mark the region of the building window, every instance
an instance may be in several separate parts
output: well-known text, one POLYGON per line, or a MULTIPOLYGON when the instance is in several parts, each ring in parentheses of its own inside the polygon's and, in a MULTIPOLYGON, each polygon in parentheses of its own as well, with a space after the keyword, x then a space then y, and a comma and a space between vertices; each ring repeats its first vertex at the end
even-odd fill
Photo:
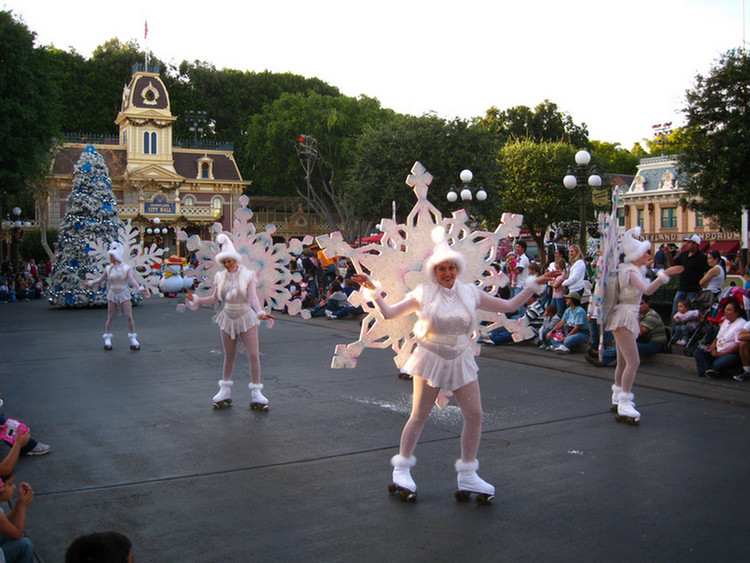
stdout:
POLYGON ((223 214, 223 207, 224 203, 223 199, 219 196, 212 197, 211 204, 217 217, 221 217, 223 214))
POLYGON ((144 154, 157 154, 157 134, 154 132, 144 132, 144 154))
POLYGON ((202 162, 201 167, 201 178, 205 179, 209 179, 210 177, 210 166, 209 162, 202 162))
POLYGON ((643 230, 644 226, 644 210, 645 209, 641 208, 637 210, 637 226, 642 228, 643 230))
POLYGON ((625 220, 626 218, 626 208, 619 208, 617 212, 618 220, 618 226, 621 228, 625 228, 626 224, 625 220))
POLYGON ((677 229, 677 207, 661 207, 661 229, 677 229))
POLYGON ((188 196, 183 197, 181 202, 183 206, 195 206, 196 204, 196 199, 195 197, 191 195, 186 195, 188 196))
POLYGON ((703 212, 699 211, 695 211, 695 224, 696 228, 703 228, 704 226, 704 216, 703 212))

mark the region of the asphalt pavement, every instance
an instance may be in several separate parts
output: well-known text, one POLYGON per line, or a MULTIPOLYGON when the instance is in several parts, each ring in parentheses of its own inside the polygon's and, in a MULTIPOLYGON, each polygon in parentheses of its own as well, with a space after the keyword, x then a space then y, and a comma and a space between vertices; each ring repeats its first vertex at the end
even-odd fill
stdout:
POLYGON ((485 415, 479 474, 497 488, 497 498, 489 505, 456 502, 454 462, 459 455, 461 417, 455 403, 432 413, 416 452, 417 503, 403 503, 387 493, 391 464, 410 405, 410 383, 397 377, 390 350, 365 350, 355 370, 330 370, 333 346, 357 340, 358 320, 301 319, 280 314, 273 329, 260 329, 262 374, 271 411, 264 413, 249 410, 248 369, 244 354, 237 359, 232 408, 213 411, 210 400, 218 387, 223 355, 211 308, 178 314, 178 299, 148 299, 134 309, 140 351, 129 350, 124 317, 116 318, 112 352, 102 350, 105 309, 59 310, 39 301, 0 305, 0 381, 5 415, 28 423, 35 438, 52 446, 49 455, 20 459, 16 479, 29 482, 36 492, 25 529, 43 563, 62 562, 66 547, 78 534, 115 529, 132 539, 136 563, 281 561, 370 562, 432 561, 515 562, 619 561, 746 562, 750 551, 750 383, 697 378, 688 358, 666 357, 644 362, 635 385, 636 404, 643 417, 638 427, 617 423, 609 410, 611 369, 591 366, 579 355, 559 356, 517 344, 485 348, 478 362, 485 415))

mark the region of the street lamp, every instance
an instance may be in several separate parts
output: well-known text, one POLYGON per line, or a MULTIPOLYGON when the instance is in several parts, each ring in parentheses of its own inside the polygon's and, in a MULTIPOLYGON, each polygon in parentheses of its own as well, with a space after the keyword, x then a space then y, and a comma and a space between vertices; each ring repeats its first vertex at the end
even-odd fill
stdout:
POLYGON ((665 154, 665 147, 666 141, 665 136, 672 133, 671 122, 660 124, 656 124, 652 126, 653 133, 655 138, 657 138, 656 143, 661 145, 661 153, 663 157, 665 154))
POLYGON ((470 185, 473 178, 473 173, 467 169, 463 169, 460 174, 460 179, 463 185, 458 193, 455 185, 451 186, 450 190, 446 196, 448 201, 452 203, 456 202, 459 198, 466 203, 466 209, 467 215, 471 216, 470 211, 470 205, 475 196, 476 200, 481 202, 486 200, 488 195, 481 185, 476 188, 470 185))
POLYGON ((189 131, 193 132, 194 147, 198 148, 198 137, 200 133, 201 137, 204 130, 204 126, 208 120, 206 111, 200 111, 186 110, 183 115, 188 126, 189 131))
POLYGON ((602 184, 602 179, 599 175, 595 165, 588 167, 592 157, 589 152, 585 150, 581 150, 576 153, 575 158, 576 167, 575 170, 569 165, 567 173, 563 179, 563 185, 568 189, 580 188, 580 221, 579 244, 584 255, 587 254, 586 233, 586 203, 589 196, 587 188, 599 188, 602 184))

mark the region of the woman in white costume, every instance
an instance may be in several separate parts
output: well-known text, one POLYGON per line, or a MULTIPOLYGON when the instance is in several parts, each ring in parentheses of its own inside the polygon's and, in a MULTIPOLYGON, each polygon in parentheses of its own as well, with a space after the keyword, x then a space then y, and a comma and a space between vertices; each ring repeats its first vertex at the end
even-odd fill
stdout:
POLYGON ((84 282, 83 286, 88 287, 101 284, 106 280, 107 284, 107 292, 106 296, 108 309, 108 315, 103 336, 105 350, 112 350, 112 325, 117 309, 121 308, 126 318, 129 332, 130 348, 134 350, 139 350, 140 346, 136 335, 132 309, 130 285, 135 286, 144 296, 148 296, 148 291, 138 283, 133 274, 131 267, 124 262, 124 248, 119 242, 113 242, 108 251, 110 263, 99 278, 84 282))
POLYGON ((197 297, 188 290, 187 299, 188 307, 196 311, 201 304, 213 304, 219 302, 223 305, 213 321, 219 326, 225 356, 223 366, 222 378, 219 382, 219 391, 212 400, 215 407, 220 408, 231 404, 232 373, 237 352, 238 340, 243 342, 249 361, 251 382, 249 386, 251 393, 250 407, 255 410, 268 411, 268 400, 262 393, 258 337, 258 326, 262 320, 273 320, 273 316, 268 314, 262 309, 257 293, 256 273, 240 263, 242 259, 229 238, 221 233, 216 240, 221 246, 221 251, 215 256, 215 261, 225 267, 215 276, 213 293, 205 297, 197 297))
POLYGON ((636 340, 640 332, 639 311, 642 294, 651 295, 663 284, 669 280, 669 276, 679 274, 683 268, 678 265, 659 272, 657 278, 649 283, 645 275, 646 269, 651 259, 650 250, 652 244, 648 241, 641 241, 637 239, 641 232, 640 226, 627 231, 621 238, 621 248, 624 258, 618 269, 618 279, 619 297, 612 313, 608 315, 604 329, 613 332, 616 346, 617 362, 612 389, 612 410, 617 413, 617 421, 626 421, 634 425, 640 420, 640 414, 634 407, 632 388, 640 361, 636 340))
POLYGON ((455 462, 458 485, 457 499, 466 500, 470 493, 477 493, 477 502, 487 502, 493 498, 496 489, 477 475, 478 464, 477 455, 481 434, 483 416, 478 378, 478 368, 474 356, 472 337, 478 333, 477 309, 499 312, 515 312, 533 293, 543 291, 543 284, 555 278, 559 272, 548 272, 535 280, 530 278, 522 291, 512 299, 506 300, 490 296, 474 285, 459 281, 458 277, 465 268, 464 258, 449 247, 444 239, 445 231, 438 227, 433 233, 436 244, 431 257, 425 262, 424 270, 430 281, 411 292, 401 301, 393 305, 385 303, 378 286, 367 275, 359 274, 351 278, 364 288, 365 298, 374 303, 382 316, 387 319, 404 316, 416 311, 419 318, 413 330, 418 342, 417 348, 403 368, 413 376, 413 401, 411 414, 402 432, 399 453, 392 458, 393 482, 389 489, 393 493, 398 492, 401 500, 415 500, 416 486, 410 471, 417 461, 413 454, 423 427, 441 391, 453 393, 461 410, 464 422, 461 438, 461 458, 455 462))

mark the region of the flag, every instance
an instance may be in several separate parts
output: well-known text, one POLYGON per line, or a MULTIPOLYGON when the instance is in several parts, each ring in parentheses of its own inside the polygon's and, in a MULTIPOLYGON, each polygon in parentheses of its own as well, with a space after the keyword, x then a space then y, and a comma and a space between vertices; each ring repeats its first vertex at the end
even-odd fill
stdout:
POLYGON ((144 39, 147 39, 148 31, 148 25, 147 20, 145 20, 144 37, 144 39))

